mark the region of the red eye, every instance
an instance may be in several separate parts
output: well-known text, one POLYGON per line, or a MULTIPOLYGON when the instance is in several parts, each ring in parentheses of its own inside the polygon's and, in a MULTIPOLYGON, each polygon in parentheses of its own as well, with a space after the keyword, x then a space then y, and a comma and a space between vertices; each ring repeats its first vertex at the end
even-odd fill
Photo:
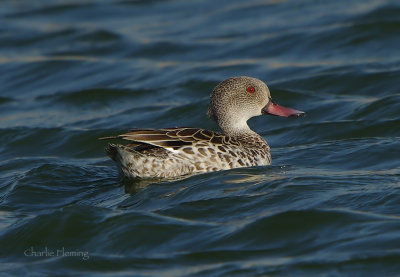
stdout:
POLYGON ((249 86, 247 89, 247 92, 252 93, 256 92, 255 91, 255 88, 253 86, 249 86))

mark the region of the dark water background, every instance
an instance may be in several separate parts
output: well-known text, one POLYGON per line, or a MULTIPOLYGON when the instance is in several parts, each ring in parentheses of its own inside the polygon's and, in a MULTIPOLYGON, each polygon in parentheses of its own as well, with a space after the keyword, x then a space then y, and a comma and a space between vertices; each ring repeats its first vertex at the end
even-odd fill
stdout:
POLYGON ((177 1, 71 1, 65 0, 32 1, 2 0, 0 6, 0 274, 10 274, 119 276, 132 275, 174 276, 191 275, 199 276, 316 275, 383 276, 400 274, 400 5, 398 1, 177 1), (308 112, 306 118, 293 120, 273 117, 261 117, 250 120, 250 125, 267 139, 272 149, 273 166, 242 169, 200 175, 171 182, 120 184, 115 166, 104 154, 105 142, 96 139, 102 136, 113 135, 137 127, 161 127, 190 126, 217 129, 216 125, 206 117, 209 93, 217 83, 228 77, 246 74, 267 81, 276 102, 308 112))

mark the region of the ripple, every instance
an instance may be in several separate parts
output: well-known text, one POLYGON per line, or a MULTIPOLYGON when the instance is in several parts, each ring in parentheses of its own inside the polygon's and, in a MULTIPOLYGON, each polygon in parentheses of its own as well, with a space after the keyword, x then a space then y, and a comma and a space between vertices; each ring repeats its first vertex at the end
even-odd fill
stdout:
POLYGON ((390 120, 349 120, 325 122, 306 123, 301 125, 291 125, 290 128, 286 126, 270 130, 267 137, 269 138, 270 144, 276 147, 284 146, 289 146, 312 143, 332 140, 333 141, 339 141, 343 139, 372 138, 385 138, 396 137, 399 135, 396 127, 399 121, 400 120, 390 120))
POLYGON ((72 11, 80 9, 84 7, 89 7, 94 5, 90 5, 87 3, 79 3, 81 4, 75 3, 59 3, 61 4, 56 4, 48 6, 38 5, 27 6, 26 10, 24 11, 19 11, 19 12, 15 10, 6 17, 8 17, 12 18, 17 17, 38 16, 45 15, 53 15, 67 12, 68 11, 72 11))
POLYGON ((400 139, 386 138, 379 137, 377 138, 349 139, 334 140, 325 142, 313 143, 306 145, 279 149, 280 154, 286 163, 292 163, 296 164, 296 158, 308 165, 320 165, 326 168, 357 169, 355 168, 374 169, 391 169, 396 168, 400 165, 395 158, 398 155, 397 146, 400 142, 400 139), (318 159, 311 153, 318 153, 318 159), (376 163, 377 160, 383 160, 379 164, 376 163))
POLYGON ((111 89, 97 88, 99 89, 89 89, 78 91, 60 93, 52 94, 54 95, 38 96, 36 99, 40 101, 44 100, 53 104, 58 105, 71 105, 69 106, 80 108, 84 106, 93 106, 108 107, 118 102, 122 103, 126 101, 137 99, 139 97, 144 95, 153 93, 153 90, 133 90, 111 89))
POLYGON ((63 164, 50 164, 42 163, 42 165, 29 170, 21 176, 10 185, 11 189, 7 191, 5 195, 2 196, 3 200, 2 204, 14 210, 29 212, 35 211, 39 213, 51 209, 67 206, 73 203, 79 202, 79 199, 85 199, 88 195, 93 193, 96 189, 93 184, 107 176, 101 171, 102 167, 90 166, 85 166, 79 167, 75 165, 63 164), (57 182, 57 186, 53 185, 57 182))
POLYGON ((363 119, 367 120, 376 119, 385 119, 383 118, 391 119, 395 119, 399 117, 397 112, 395 111, 400 109, 400 94, 394 94, 396 95, 391 95, 383 97, 372 102, 373 103, 368 103, 358 109, 354 113, 353 118, 358 119, 363 119))
POLYGON ((170 42, 166 41, 168 42, 160 42, 148 43, 147 45, 143 45, 141 48, 134 52, 128 55, 130 56, 127 57, 144 57, 153 58, 157 57, 164 58, 174 54, 178 54, 181 55, 196 47, 194 45, 192 46, 187 45, 187 46, 181 43, 174 43, 170 42))
POLYGON ((111 31, 109 30, 100 29, 92 31, 90 33, 82 35, 79 37, 84 41, 102 43, 104 43, 119 40, 121 39, 121 36, 117 33, 111 31))
POLYGON ((0 97, 0 105, 8 103, 14 101, 14 99, 7 97, 0 97))

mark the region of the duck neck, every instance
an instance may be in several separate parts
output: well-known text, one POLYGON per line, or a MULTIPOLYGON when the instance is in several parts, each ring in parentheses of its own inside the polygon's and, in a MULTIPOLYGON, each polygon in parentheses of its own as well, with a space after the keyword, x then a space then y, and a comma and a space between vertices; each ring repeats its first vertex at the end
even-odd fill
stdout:
POLYGON ((247 123, 247 121, 243 120, 235 120, 235 118, 223 118, 222 120, 218 120, 218 123, 223 133, 229 136, 235 137, 239 137, 245 135, 252 135, 257 134, 252 130, 251 130, 247 123))

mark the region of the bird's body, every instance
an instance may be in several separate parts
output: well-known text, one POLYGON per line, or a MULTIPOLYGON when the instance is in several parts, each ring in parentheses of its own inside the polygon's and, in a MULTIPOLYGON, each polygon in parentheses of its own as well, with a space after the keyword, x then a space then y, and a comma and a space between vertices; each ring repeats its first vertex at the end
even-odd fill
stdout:
POLYGON ((271 158, 268 145, 264 139, 260 136, 248 136, 237 138, 224 135, 203 129, 189 128, 171 128, 158 130, 144 129, 132 130, 132 132, 119 136, 119 138, 134 141, 137 145, 129 145, 125 146, 121 145, 110 144, 106 150, 108 154, 118 165, 121 175, 129 178, 138 177, 161 177, 168 178, 182 175, 200 173, 242 167, 268 165, 271 163, 271 158))
POLYGON ((217 122, 222 129, 222 133, 196 128, 137 129, 122 135, 103 138, 107 139, 122 139, 130 142, 126 145, 109 144, 105 151, 116 163, 121 175, 126 178, 148 178, 157 177, 170 178, 184 175, 201 173, 242 167, 270 165, 271 161, 270 149, 267 143, 263 138, 248 127, 247 120, 252 117, 266 113, 283 116, 299 116, 305 113, 291 109, 282 107, 272 102, 268 88, 263 82, 257 79, 248 77, 235 77, 226 80, 218 85, 212 93, 208 115, 217 122))

